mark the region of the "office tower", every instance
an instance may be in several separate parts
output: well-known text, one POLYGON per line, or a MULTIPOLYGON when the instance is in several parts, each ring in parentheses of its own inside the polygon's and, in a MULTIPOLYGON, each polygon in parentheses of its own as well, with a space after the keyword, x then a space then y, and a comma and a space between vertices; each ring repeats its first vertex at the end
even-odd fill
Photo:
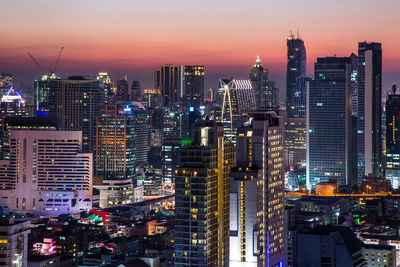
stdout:
POLYGON ((259 110, 265 110, 267 107, 266 102, 267 104, 267 96, 266 92, 268 77, 268 70, 264 68, 261 64, 261 62, 259 56, 257 56, 256 61, 252 68, 250 70, 250 78, 253 89, 255 94, 256 104, 256 109, 259 110))
POLYGON ((13 79, 12 74, 6 73, 0 73, 0 94, 2 95, 6 93, 11 87, 13 87, 14 82, 13 79))
POLYGON ((0 204, 11 211, 21 213, 28 213, 36 215, 54 215, 86 211, 92 207, 92 153, 82 153, 82 131, 30 130, 10 130, 10 154, 9 159, 0 161, 0 185, 1 195, 0 204))
POLYGON ((233 78, 229 79, 220 79, 217 100, 217 107, 216 118, 224 125, 224 136, 227 141, 235 142, 236 138, 236 129, 241 126, 244 122, 248 120, 247 112, 250 111, 255 110, 256 106, 255 92, 252 87, 250 80, 237 80, 233 78))
POLYGON ((6 217, 2 216, 0 220, 0 265, 5 266, 19 267, 28 266, 28 236, 31 231, 29 227, 30 221, 19 222, 15 222, 14 217, 6 217))
POLYGON ((236 167, 231 170, 230 193, 230 266, 278 266, 283 263, 285 257, 284 244, 284 168, 283 117, 277 111, 259 111, 251 112, 252 119, 244 126, 238 128, 236 148, 236 167))
POLYGON ((190 137, 189 134, 189 110, 183 104, 171 104, 160 109, 160 112, 163 112, 162 128, 163 130, 163 138, 170 139, 174 139, 179 140, 190 137))
POLYGON ((134 81, 132 82, 131 91, 131 101, 135 101, 137 102, 142 101, 142 98, 141 85, 139 81, 134 81))
POLYGON ((358 119, 357 123, 358 131, 358 159, 359 179, 371 173, 381 174, 382 160, 382 147, 381 124, 381 104, 382 82, 382 51, 380 43, 374 43, 360 42, 358 46, 358 71, 357 75, 358 91, 358 119))
POLYGON ((308 94, 307 117, 307 187, 315 187, 316 183, 323 182, 327 182, 330 178, 334 178, 338 180, 339 185, 357 185, 357 170, 356 165, 357 157, 355 149, 356 139, 355 135, 356 131, 356 125, 354 117, 351 116, 351 93, 352 95, 351 76, 352 72, 356 67, 356 57, 353 53, 351 57, 334 57, 318 58, 315 64, 315 71, 314 78, 310 83, 308 94))
POLYGON ((183 96, 182 73, 182 67, 177 65, 163 65, 158 67, 155 71, 155 77, 154 84, 155 88, 160 90, 163 97, 163 101, 165 106, 171 103, 178 102, 183 96))
POLYGON ((229 266, 229 181, 230 169, 233 163, 233 145, 229 142, 224 142, 223 126, 219 123, 209 120, 200 120, 194 126, 192 136, 192 143, 185 145, 182 149, 180 166, 176 171, 175 196, 175 266, 229 266))
POLYGON ((161 90, 157 89, 144 89, 143 100, 145 102, 146 102, 148 108, 152 108, 153 109, 159 107, 161 107, 163 104, 163 98, 161 94, 161 90))
POLYGON ((117 81, 117 86, 116 97, 117 97, 119 101, 129 101, 129 86, 125 75, 125 78, 117 81))
POLYGON ((49 111, 49 103, 50 85, 52 80, 62 79, 53 73, 50 74, 46 74, 42 75, 37 79, 34 82, 34 101, 35 111, 36 111, 38 115, 46 115, 49 111))
POLYGON ((162 171, 163 183, 172 185, 175 184, 175 170, 179 164, 180 162, 181 157, 181 153, 182 141, 178 140, 165 140, 162 145, 162 156, 161 160, 162 164, 162 171))
POLYGON ((362 255, 361 243, 351 229, 347 227, 335 226, 324 226, 320 225, 315 228, 304 233, 299 233, 297 236, 297 266, 332 266, 336 267, 343 266, 348 266, 361 267, 368 266, 362 255))
POLYGON ((204 66, 192 65, 194 66, 184 66, 184 101, 187 106, 191 106, 198 107, 204 103, 204 66))
POLYGON ((1 117, 3 118, 6 116, 17 117, 17 116, 21 117, 25 117, 28 116, 24 99, 22 97, 12 86, 6 93, 2 95, 0 106, 1 117))
POLYGON ((386 179, 390 180, 393 188, 397 189, 400 184, 400 134, 399 130, 400 120, 400 95, 396 94, 396 87, 394 84, 393 89, 393 94, 389 95, 386 104, 386 172, 385 170, 386 179))
POLYGON ((114 94, 112 86, 112 80, 110 76, 109 76, 107 72, 99 72, 97 76, 97 80, 99 80, 100 84, 101 91, 103 92, 104 96, 104 103, 110 103, 114 94))
POLYGON ((298 37, 300 36, 295 37, 292 33, 287 40, 287 47, 288 51, 287 56, 287 66, 286 89, 286 114, 288 119, 294 117, 295 103, 294 99, 297 86, 297 81, 299 77, 306 77, 306 51, 303 40, 298 37))
POLYGON ((51 80, 50 87, 49 104, 49 116, 58 117, 60 122, 60 126, 62 130, 82 131, 83 140, 82 141, 83 152, 93 152, 95 147, 95 130, 96 118, 100 113, 100 107, 104 101, 104 95, 100 86, 100 82, 94 79, 90 79, 80 76, 72 76, 67 79, 59 79, 51 80))

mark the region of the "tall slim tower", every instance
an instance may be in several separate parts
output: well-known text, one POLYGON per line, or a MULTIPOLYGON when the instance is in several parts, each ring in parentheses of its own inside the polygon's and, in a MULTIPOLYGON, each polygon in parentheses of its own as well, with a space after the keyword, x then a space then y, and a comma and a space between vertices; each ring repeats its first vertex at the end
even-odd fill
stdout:
POLYGON ((357 124, 358 130, 358 157, 359 179, 371 173, 381 174, 382 160, 381 104, 382 84, 382 51, 380 43, 374 43, 360 42, 358 46, 358 75, 357 79, 358 85, 358 120, 357 124))
POLYGON ((267 266, 282 266, 285 257, 284 244, 284 176, 283 155, 284 151, 283 136, 283 116, 279 116, 279 111, 258 111, 251 113, 252 118, 249 124, 238 128, 236 148, 236 167, 231 170, 230 193, 230 266, 234 267, 267 266))
POLYGON ((229 266, 229 180, 230 170, 233 163, 233 144, 224 141, 223 126, 219 123, 209 120, 202 120, 195 123, 192 133, 192 144, 184 146, 181 153, 181 165, 176 171, 175 185, 176 191, 175 240, 175 266, 229 266))
POLYGON ((82 142, 83 152, 93 153, 95 146, 95 130, 96 118, 100 113, 100 107, 104 101, 104 94, 100 86, 100 81, 95 79, 90 79, 80 76, 73 76, 66 79, 57 79, 51 80, 49 95, 49 116, 59 117, 60 125, 62 130, 82 131, 82 142))
POLYGON ((255 92, 256 104, 256 109, 259 110, 265 110, 266 108, 266 99, 267 95, 266 92, 268 77, 268 70, 261 65, 261 62, 259 56, 257 56, 256 61, 252 68, 250 70, 250 74, 249 74, 252 85, 253 88, 255 92))
POLYGON ((176 65, 164 65, 158 67, 155 71, 155 78, 154 82, 155 88, 161 90, 162 95, 164 99, 164 105, 166 106, 171 103, 178 102, 183 96, 182 73, 182 66, 176 65))
POLYGON ((356 129, 355 122, 352 118, 351 101, 352 88, 351 81, 351 75, 356 66, 356 55, 341 58, 335 57, 318 58, 315 64, 315 71, 314 78, 310 83, 308 95, 307 120, 307 186, 314 187, 316 183, 328 181, 331 177, 337 179, 340 185, 357 185, 357 157, 355 149, 356 139, 355 135, 356 129))
POLYGON ((285 147, 286 167, 290 167, 290 169, 304 169, 306 158, 306 149, 305 134, 306 126, 305 113, 306 91, 307 78, 306 77, 306 51, 303 40, 299 36, 295 37, 292 33, 287 40, 287 47, 288 51, 287 56, 286 98, 286 109, 285 132, 285 147))
POLYGON ((117 88, 116 95, 120 101, 129 101, 129 86, 127 81, 125 76, 125 78, 117 81, 117 88))
POLYGON ((141 85, 139 81, 134 80, 132 83, 131 90, 131 101, 141 101, 142 99, 143 94, 141 89, 141 85))
POLYGON ((193 66, 184 66, 184 99, 188 104, 197 108, 204 103, 204 66, 195 65, 193 66))

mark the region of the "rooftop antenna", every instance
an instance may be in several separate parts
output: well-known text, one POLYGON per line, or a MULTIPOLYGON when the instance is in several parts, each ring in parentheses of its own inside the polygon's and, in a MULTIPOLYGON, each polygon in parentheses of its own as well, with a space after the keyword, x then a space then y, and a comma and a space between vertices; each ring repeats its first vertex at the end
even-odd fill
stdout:
POLYGON ((298 27, 297 30, 297 38, 300 39, 298 27))

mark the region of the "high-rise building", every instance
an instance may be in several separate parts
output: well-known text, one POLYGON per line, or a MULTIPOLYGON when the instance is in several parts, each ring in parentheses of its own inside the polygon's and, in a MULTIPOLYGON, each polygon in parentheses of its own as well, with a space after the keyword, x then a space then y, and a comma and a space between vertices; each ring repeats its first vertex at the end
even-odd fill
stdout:
POLYGON ((287 65, 286 88, 286 110, 285 133, 285 160, 286 168, 294 171, 303 170, 306 162, 306 139, 305 135, 306 127, 306 86, 308 79, 306 76, 306 51, 303 40, 291 34, 287 41, 287 65))
POLYGON ((230 170, 233 163, 233 145, 229 142, 224 142, 224 133, 222 124, 209 120, 199 120, 194 126, 192 134, 192 143, 184 146, 181 153, 181 166, 176 170, 175 187, 176 192, 175 217, 175 266, 229 266, 229 180, 230 170))
POLYGON ((124 77, 126 78, 117 81, 117 86, 116 97, 121 101, 129 101, 129 87, 126 76, 124 77))
POLYGON ((163 98, 161 94, 161 90, 157 89, 144 89, 143 100, 145 102, 146 102, 148 108, 152 108, 152 109, 160 107, 163 105, 163 98))
POLYGON ((38 215, 53 215, 85 211, 92 207, 92 153, 82 153, 82 131, 32 130, 10 130, 10 154, 9 159, 0 161, 0 189, 2 197, 0 203, 2 207, 14 212, 27 213, 38 215))
POLYGON ((285 258, 284 241, 284 169, 283 116, 279 116, 279 111, 258 111, 253 113, 249 124, 238 128, 236 146, 236 167, 231 170, 230 193, 230 266, 282 266, 285 258))
POLYGON ((192 65, 194 66, 184 66, 184 77, 183 75, 184 81, 184 99, 187 106, 191 106, 198 107, 203 104, 204 100, 204 66, 192 65))
POLYGON ((255 94, 256 104, 256 109, 259 110, 265 110, 266 108, 267 97, 266 92, 268 77, 268 70, 261 65, 261 62, 259 56, 257 56, 256 61, 252 68, 250 70, 250 78, 253 89, 255 94))
POLYGON ((104 103, 108 103, 111 101, 112 97, 114 94, 112 86, 112 80, 110 76, 109 76, 107 72, 99 72, 97 78, 100 82, 100 87, 104 95, 104 103))
POLYGON ((0 265, 5 266, 19 267, 28 266, 28 236, 31 231, 29 227, 30 221, 19 222, 15 222, 14 217, 2 217, 0 220, 0 265))
POLYGON ((104 95, 100 86, 99 80, 86 78, 81 76, 73 76, 66 79, 59 79, 51 80, 49 100, 49 116, 58 117, 60 122, 60 126, 62 130, 82 131, 83 138, 82 143, 83 151, 90 153, 94 151, 95 145, 95 130, 96 118, 100 113, 100 107, 104 101, 104 95))
POLYGON ((51 74, 46 74, 42 75, 37 79, 34 82, 34 101, 35 111, 36 111, 38 115, 45 115, 49 112, 49 108, 50 102, 49 104, 50 85, 52 80, 62 79, 53 73, 49 73, 51 74))
POLYGON ((163 183, 170 184, 172 184, 171 185, 175 183, 175 170, 179 164, 180 163, 181 153, 182 142, 179 140, 165 140, 162 145, 162 154, 161 152, 162 158, 161 157, 162 165, 162 171, 163 183))
POLYGON ((223 124, 224 128, 224 136, 226 140, 235 142, 236 138, 236 129, 249 119, 246 112, 251 111, 256 109, 256 104, 255 93, 250 80, 237 80, 232 78, 230 79, 220 79, 219 84, 218 97, 218 101, 216 115, 217 120, 223 124))
POLYGON ((25 101, 22 97, 19 92, 17 92, 12 86, 6 93, 2 95, 1 99, 0 108, 0 113, 1 117, 11 116, 18 117, 27 117, 28 115, 26 108, 25 101))
POLYGON ((357 156, 354 148, 356 143, 356 124, 355 117, 352 117, 351 106, 351 96, 352 92, 351 79, 352 72, 356 67, 357 57, 354 54, 350 57, 334 57, 318 58, 315 64, 315 71, 314 78, 310 83, 308 94, 307 114, 307 187, 315 187, 315 183, 326 182, 331 178, 337 179, 339 185, 357 185, 357 156))
POLYGON ((386 168, 385 173, 386 179, 390 180, 393 188, 397 189, 400 185, 400 133, 399 129, 400 121, 400 95, 396 94, 396 88, 394 84, 394 90, 393 94, 389 95, 386 104, 386 168))
POLYGON ((167 105, 171 103, 178 102, 183 96, 183 86, 182 82, 183 70, 182 66, 176 65, 163 65, 158 67, 155 71, 154 84, 155 88, 160 90, 162 95, 164 99, 164 105, 167 105))
POLYGON ((358 71, 357 75, 358 93, 358 119, 357 123, 358 131, 358 159, 359 179, 371 173, 381 174, 382 161, 381 106, 382 82, 382 51, 380 43, 374 43, 360 42, 358 46, 358 71))
POLYGON ((303 40, 291 34, 291 35, 287 40, 287 46, 288 50, 287 57, 287 65, 286 88, 286 115, 288 119, 294 117, 295 103, 295 94, 299 77, 306 77, 306 51, 303 40))
POLYGON ((131 101, 135 101, 137 102, 142 101, 142 96, 141 85, 139 81, 134 80, 132 83, 131 90, 131 101))

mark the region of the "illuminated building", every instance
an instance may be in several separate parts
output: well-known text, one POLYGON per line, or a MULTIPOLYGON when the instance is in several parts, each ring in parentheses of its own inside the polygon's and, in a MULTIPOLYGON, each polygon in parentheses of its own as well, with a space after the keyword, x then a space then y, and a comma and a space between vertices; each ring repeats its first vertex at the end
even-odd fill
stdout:
POLYGON ((331 178, 337 179, 339 185, 357 185, 357 155, 354 148, 356 143, 356 128, 355 119, 352 115, 351 108, 351 96, 352 92, 351 83, 351 74, 355 67, 356 57, 354 54, 350 57, 334 57, 318 58, 315 64, 315 73, 314 78, 310 83, 308 94, 307 119, 307 187, 314 188, 316 183, 322 182, 326 182, 331 178))
POLYGON ((393 267, 397 266, 396 263, 396 254, 397 254, 395 246, 386 245, 382 244, 377 245, 375 244, 363 244, 362 247, 362 253, 364 258, 367 262, 367 266, 382 266, 393 267))
POLYGON ((50 88, 50 84, 52 80, 61 79, 54 73, 49 73, 51 74, 46 74, 42 75, 37 79, 34 82, 34 101, 35 111, 36 111, 38 115, 47 115, 47 114, 49 110, 49 100, 50 88))
POLYGON ((149 131, 148 125, 148 116, 144 106, 137 102, 128 102, 119 104, 108 104, 101 107, 101 116, 98 116, 96 122, 96 165, 95 172, 96 176, 102 177, 102 181, 95 184, 95 188, 100 191, 100 207, 102 208, 117 205, 133 203, 134 191, 136 184, 135 174, 137 169, 147 164, 149 131))
POLYGON ((184 77, 183 75, 184 81, 184 101, 187 106, 191 106, 198 107, 203 104, 204 100, 204 66, 199 66, 195 65, 193 66, 184 66, 184 77))
POLYGON ((394 90, 394 94, 388 96, 386 104, 386 167, 385 174, 386 178, 390 180, 394 189, 397 189, 400 185, 400 121, 400 95, 395 94, 395 88, 394 90))
POLYGON ((306 76, 306 51, 303 40, 291 34, 291 35, 287 40, 287 47, 288 51, 287 56, 287 65, 286 88, 286 110, 287 118, 291 118, 295 117, 294 110, 295 112, 295 97, 297 89, 298 79, 306 76))
POLYGON ((28 116, 24 99, 22 97, 12 86, 6 93, 2 95, 0 107, 1 107, 1 116, 3 117, 8 116, 12 116, 16 117, 17 116, 21 117, 28 116))
POLYGON ((0 161, 0 190, 3 197, 0 199, 2 207, 14 212, 25 213, 32 213, 36 215, 53 215, 85 211, 91 208, 92 202, 92 153, 82 153, 82 131, 30 130, 10 130, 10 152, 9 159, 0 161))
POLYGON ((158 67, 155 71, 154 82, 154 87, 160 90, 163 97, 163 104, 166 106, 172 103, 179 102, 183 95, 183 87, 182 82, 183 70, 182 66, 176 65, 163 65, 158 67))
POLYGON ((162 145, 162 166, 163 182, 166 183, 174 183, 174 172, 180 161, 180 157, 182 142, 178 140, 165 140, 162 145))
POLYGON ((134 81, 132 82, 131 91, 131 101, 135 101, 137 102, 142 100, 142 98, 141 85, 139 81, 134 81))
POLYGON ((161 94, 161 90, 159 89, 144 89, 144 91, 143 100, 147 103, 147 107, 149 108, 153 108, 153 109, 157 107, 161 107, 163 103, 163 98, 161 94))
POLYGON ((31 231, 29 228, 30 221, 20 222, 15 222, 14 218, 8 217, 4 217, 0 219, 0 265, 5 266, 19 267, 28 266, 28 236, 31 231))
POLYGON ((112 97, 114 94, 112 86, 112 82, 111 78, 108 74, 107 72, 99 72, 97 78, 100 82, 100 87, 104 94, 104 103, 108 103, 110 102, 112 97))
POLYGON ((276 111, 259 111, 250 113, 252 117, 248 125, 238 128, 236 146, 236 167, 231 170, 230 193, 230 266, 280 266, 283 262, 285 257, 284 244, 284 167, 283 155, 284 151, 283 134, 283 117, 278 115, 276 111))
POLYGON ((117 87, 116 96, 118 100, 123 101, 129 101, 129 86, 128 84, 126 74, 124 78, 125 79, 118 80, 117 83, 117 87))
POLYGON ((250 70, 250 78, 252 86, 255 92, 256 105, 256 109, 259 110, 265 110, 267 107, 266 102, 268 101, 266 100, 267 96, 266 92, 268 77, 268 70, 263 68, 261 64, 259 56, 257 56, 256 62, 250 70))
POLYGON ((13 81, 12 74, 6 73, 0 73, 0 91, 1 95, 5 94, 12 86, 13 88, 13 81))
POLYGON ((233 145, 229 142, 224 142, 223 126, 219 123, 209 120, 200 120, 194 125, 191 144, 184 145, 181 151, 181 166, 176 170, 175 185, 175 266, 229 266, 229 176, 234 157, 233 145))
POLYGON ((66 79, 57 79, 51 80, 49 100, 49 116, 58 117, 60 122, 60 126, 62 130, 78 131, 82 131, 82 146, 84 152, 90 152, 94 151, 95 145, 95 130, 96 118, 100 113, 100 107, 104 101, 104 95, 100 86, 100 81, 95 79, 90 79, 80 76, 73 76, 66 79))
POLYGON ((358 91, 358 119, 357 123, 358 131, 358 175, 359 179, 371 173, 381 174, 382 160, 382 141, 381 112, 382 74, 382 51, 380 43, 374 43, 360 42, 358 45, 358 71, 357 75, 358 91))
POLYGON ((236 129, 242 125, 249 118, 245 112, 255 110, 256 106, 255 92, 252 87, 250 80, 237 80, 232 78, 230 79, 220 79, 219 83, 218 98, 219 106, 218 104, 217 120, 223 124, 224 128, 224 136, 227 141, 235 142, 236 136, 236 129))

